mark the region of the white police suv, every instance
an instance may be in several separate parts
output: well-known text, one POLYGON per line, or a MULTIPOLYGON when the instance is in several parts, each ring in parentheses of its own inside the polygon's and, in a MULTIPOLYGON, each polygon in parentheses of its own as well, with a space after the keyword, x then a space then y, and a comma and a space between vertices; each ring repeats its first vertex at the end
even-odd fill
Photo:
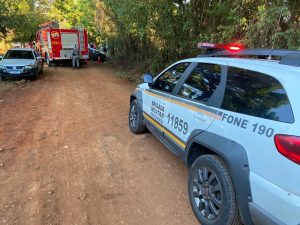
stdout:
POLYGON ((188 185, 189 196, 192 208, 199 222, 203 225, 259 224, 263 225, 274 224, 281 224, 300 225, 300 106, 299 102, 300 72, 300 53, 295 51, 281 50, 264 50, 246 49, 239 51, 219 51, 206 55, 177 62, 167 68, 154 79, 150 74, 144 74, 144 83, 139 85, 130 97, 129 128, 134 133, 142 133, 147 128, 176 155, 182 159, 190 170, 188 185))
POLYGON ((4 81, 5 81, 7 77, 15 78, 26 77, 30 78, 31 79, 36 79, 38 78, 38 74, 43 72, 43 59, 37 52, 30 48, 14 48, 7 51, 3 58, 0 62, 0 78, 4 81))

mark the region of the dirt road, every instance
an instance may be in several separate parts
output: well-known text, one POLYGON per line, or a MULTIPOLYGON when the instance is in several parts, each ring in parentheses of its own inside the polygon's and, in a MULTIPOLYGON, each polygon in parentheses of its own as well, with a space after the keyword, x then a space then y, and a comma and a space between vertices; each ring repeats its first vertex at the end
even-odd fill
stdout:
POLYGON ((198 224, 190 207, 187 195, 187 171, 183 163, 169 152, 161 143, 150 134, 134 135, 129 131, 127 121, 129 105, 129 95, 135 86, 115 76, 112 68, 108 65, 91 65, 76 72, 68 67, 45 68, 44 74, 39 80, 22 84, 9 83, 0 90, 0 224, 28 224, 32 225, 51 224, 59 224, 74 225, 78 224, 113 225, 125 224, 132 225, 194 225, 198 224))

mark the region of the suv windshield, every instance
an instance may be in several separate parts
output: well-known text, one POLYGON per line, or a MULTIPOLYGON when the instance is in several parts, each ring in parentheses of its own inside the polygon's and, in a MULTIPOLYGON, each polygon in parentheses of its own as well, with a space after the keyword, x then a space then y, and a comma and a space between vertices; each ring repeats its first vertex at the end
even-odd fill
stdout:
POLYGON ((9 50, 5 56, 4 59, 34 59, 34 57, 31 51, 14 50, 9 50))

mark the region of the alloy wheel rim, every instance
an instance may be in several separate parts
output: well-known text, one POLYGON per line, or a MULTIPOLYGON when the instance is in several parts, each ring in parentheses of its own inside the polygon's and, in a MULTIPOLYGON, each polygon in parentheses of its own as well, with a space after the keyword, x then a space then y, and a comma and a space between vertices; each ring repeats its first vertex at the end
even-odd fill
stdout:
POLYGON ((220 183, 217 177, 212 171, 205 167, 203 167, 198 169, 194 176, 192 188, 193 192, 193 199, 198 209, 202 216, 209 220, 215 220, 220 214, 222 206, 222 192, 221 188, 220 183))
POLYGON ((136 127, 137 121, 137 109, 136 105, 132 105, 130 112, 130 118, 129 116, 130 122, 131 127, 136 127))

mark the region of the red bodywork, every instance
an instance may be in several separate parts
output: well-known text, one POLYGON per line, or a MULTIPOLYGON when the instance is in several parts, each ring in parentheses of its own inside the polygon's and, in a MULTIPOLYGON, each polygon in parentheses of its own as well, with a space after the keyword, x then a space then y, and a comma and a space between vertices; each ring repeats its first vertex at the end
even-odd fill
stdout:
POLYGON ((88 47, 88 38, 86 29, 65 29, 53 28, 45 27, 47 28, 42 28, 37 32, 36 37, 36 50, 41 53, 43 57, 46 61, 48 56, 48 60, 53 62, 58 61, 62 62, 66 61, 70 61, 72 58, 72 51, 74 47, 74 44, 67 47, 67 48, 63 46, 62 39, 62 35, 69 34, 73 34, 77 35, 77 39, 75 43, 80 50, 81 54, 80 59, 87 60, 89 56, 88 47))

